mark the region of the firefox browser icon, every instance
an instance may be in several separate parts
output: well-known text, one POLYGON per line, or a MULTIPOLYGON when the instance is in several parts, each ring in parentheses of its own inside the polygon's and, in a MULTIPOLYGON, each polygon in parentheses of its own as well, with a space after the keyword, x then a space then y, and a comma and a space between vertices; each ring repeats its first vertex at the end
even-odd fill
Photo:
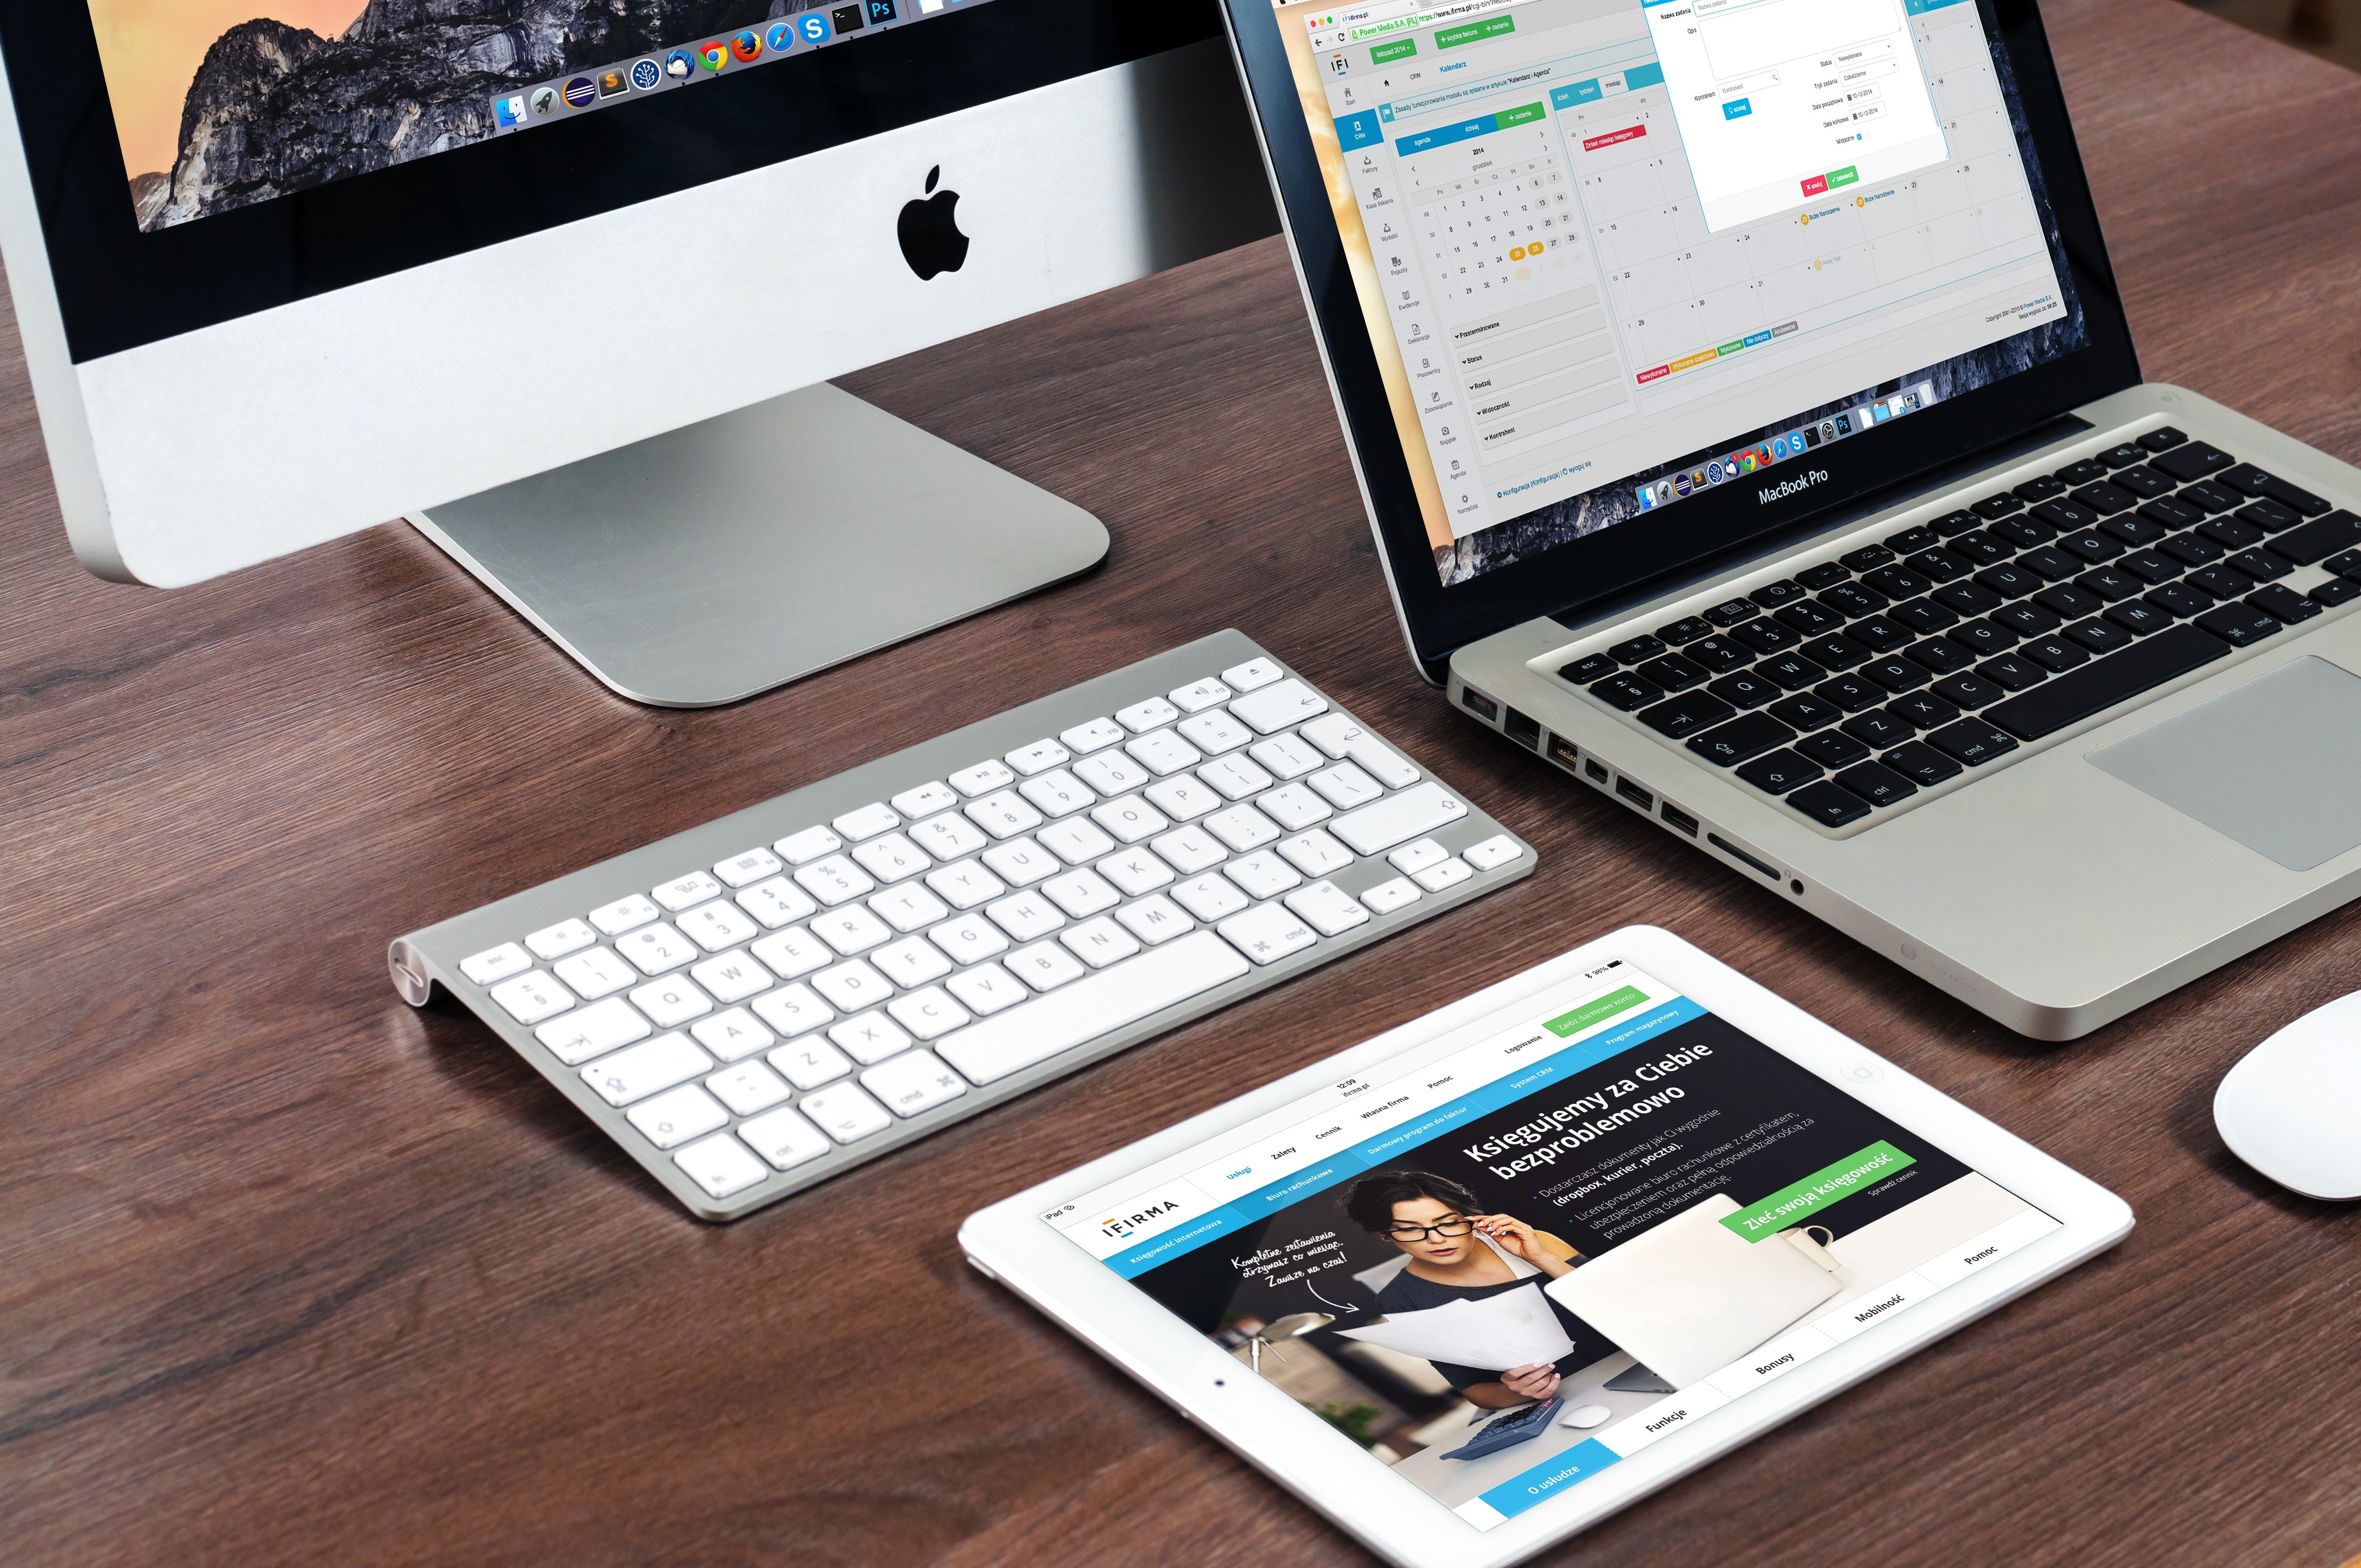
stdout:
POLYGON ((759 37, 752 31, 744 31, 736 35, 731 41, 731 52, 740 62, 750 62, 757 59, 763 52, 763 43, 759 37))

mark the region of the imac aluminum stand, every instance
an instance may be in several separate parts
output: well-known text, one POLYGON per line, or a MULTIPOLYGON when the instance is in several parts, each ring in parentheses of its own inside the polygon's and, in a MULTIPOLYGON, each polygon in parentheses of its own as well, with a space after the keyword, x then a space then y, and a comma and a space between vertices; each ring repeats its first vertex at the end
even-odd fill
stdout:
POLYGON ((1109 535, 1093 515, 824 382, 412 516, 407 520, 608 686, 631 701, 690 708, 730 703, 1086 572, 1105 556, 1109 535))

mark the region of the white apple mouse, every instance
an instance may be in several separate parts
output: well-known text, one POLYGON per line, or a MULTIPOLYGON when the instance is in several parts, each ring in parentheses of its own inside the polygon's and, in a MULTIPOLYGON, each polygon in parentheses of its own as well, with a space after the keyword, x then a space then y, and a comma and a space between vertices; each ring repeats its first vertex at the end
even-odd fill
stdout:
POLYGON ((2333 1201, 2361 1199, 2361 992, 2335 1000, 2295 1020, 2257 1046, 2225 1075, 2213 1100, 2216 1125, 2230 1149, 2262 1175, 2303 1195, 2333 1201))
POLYGON ((1600 1425, 1611 1417, 1612 1411, 1607 1407, 1596 1404, 1587 1404, 1574 1408, 1560 1418, 1560 1425, 1578 1429, 1590 1429, 1600 1425))

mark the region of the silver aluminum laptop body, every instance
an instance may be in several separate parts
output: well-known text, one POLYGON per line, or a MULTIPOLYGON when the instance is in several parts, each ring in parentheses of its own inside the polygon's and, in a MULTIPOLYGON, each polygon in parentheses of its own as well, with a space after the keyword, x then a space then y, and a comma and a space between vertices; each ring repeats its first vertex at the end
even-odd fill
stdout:
MULTIPOLYGON (((2055 469, 2167 425, 2274 471, 2340 509, 2361 511, 2361 471, 2187 389, 2147 383, 2077 409, 2091 429, 1802 543, 1789 545, 1647 605, 1574 628, 1540 617, 1459 649, 1449 661, 1449 697, 1463 715, 1507 731, 1576 778, 2020 1034, 2051 1041, 2076 1038, 2361 894, 2361 602, 2338 606, 1864 819, 1824 829, 1555 674, 1572 661, 2055 469)), ((2331 576, 2316 563, 2289 573, 2282 584, 2302 594, 2331 576)))

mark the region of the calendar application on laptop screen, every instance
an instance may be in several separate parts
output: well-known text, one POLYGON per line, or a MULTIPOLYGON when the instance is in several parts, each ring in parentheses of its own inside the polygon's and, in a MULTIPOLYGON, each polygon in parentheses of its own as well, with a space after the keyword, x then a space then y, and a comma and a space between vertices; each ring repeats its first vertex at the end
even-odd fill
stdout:
POLYGON ((1443 582, 1452 585, 1729 483, 1766 489, 1807 476, 1816 452, 2083 346, 2088 340, 2004 47, 1967 0, 1380 0, 1345 6, 1289 1, 1277 11, 1443 582))

